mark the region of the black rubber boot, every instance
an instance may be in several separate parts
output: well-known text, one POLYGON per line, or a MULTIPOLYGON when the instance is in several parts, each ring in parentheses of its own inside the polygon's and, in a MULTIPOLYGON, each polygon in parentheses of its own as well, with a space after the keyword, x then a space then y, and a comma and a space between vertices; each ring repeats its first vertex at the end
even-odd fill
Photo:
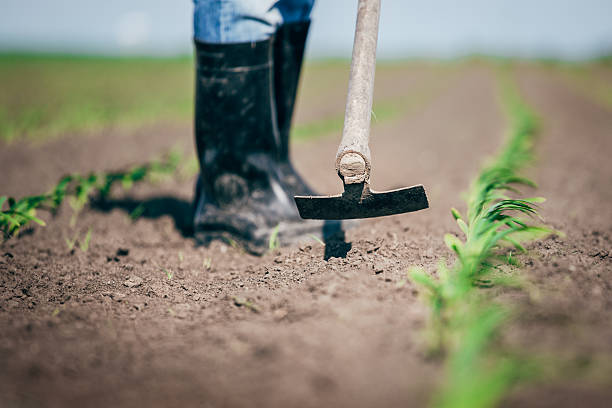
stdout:
POLYGON ((276 33, 276 38, 274 46, 274 66, 275 96, 277 111, 277 118, 280 137, 280 147, 279 152, 280 168, 283 179, 293 195, 316 195, 313 191, 304 181, 292 166, 289 155, 289 139, 296 96, 301 70, 303 58, 310 22, 301 22, 285 24, 279 27, 276 33))
POLYGON ((194 214, 194 234, 199 241, 206 243, 213 239, 226 238, 238 241, 250 252, 260 254, 268 250, 270 237, 275 233, 283 245, 292 242, 298 237, 311 233, 322 235, 322 222, 304 221, 298 215, 292 193, 285 183, 280 168, 281 157, 280 150, 281 142, 277 123, 274 88, 273 39, 253 43, 221 44, 196 43, 195 136, 201 171, 196 190, 194 214))

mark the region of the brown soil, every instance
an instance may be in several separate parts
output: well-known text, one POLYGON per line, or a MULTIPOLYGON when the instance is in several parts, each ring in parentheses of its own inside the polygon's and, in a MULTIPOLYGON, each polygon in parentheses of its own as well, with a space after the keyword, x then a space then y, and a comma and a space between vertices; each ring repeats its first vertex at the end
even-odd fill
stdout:
MULTIPOLYGON (((188 233, 192 181, 140 186, 101 207, 88 208, 80 217, 76 230, 82 235, 91 227, 93 232, 89 251, 69 251, 64 239, 76 233, 68 225, 70 210, 66 208, 44 228, 34 228, 0 247, 0 406, 424 406, 442 375, 441 362, 424 357, 421 333, 429 312, 414 284, 398 285, 413 264, 433 271, 440 257, 452 257, 441 240, 444 233, 456 229, 449 212, 450 206, 463 207, 461 197, 485 157, 499 148, 506 124, 500 109, 494 77, 490 69, 476 66, 462 70, 426 105, 411 110, 398 119, 373 127, 373 187, 380 189, 423 183, 431 199, 429 211, 365 221, 347 232, 344 240, 322 245, 307 238, 302 245, 280 249, 259 258, 218 242, 208 248, 196 247, 188 233), (145 215, 133 223, 127 214, 143 201, 147 205, 145 215)), ((504 402, 509 406, 608 406, 612 398, 610 356, 612 352, 612 275, 610 245, 612 235, 611 176, 612 114, 539 69, 524 67, 517 71, 522 93, 542 117, 543 130, 538 149, 540 159, 531 174, 541 184, 537 194, 549 198, 541 210, 547 222, 568 235, 564 238, 550 238, 534 245, 523 259, 524 271, 533 288, 532 294, 515 299, 522 312, 508 336, 508 342, 536 355, 554 356, 548 362, 570 368, 546 383, 519 389, 504 402)), ((144 161, 177 143, 191 146, 190 128, 170 125, 144 129, 131 135, 112 130, 96 138, 72 138, 37 146, 5 145, 0 152, 1 194, 22 195, 43 191, 65 172, 116 168, 144 161)), ((325 194, 339 192, 342 187, 332 168, 338 140, 333 138, 296 146, 295 163, 312 185, 325 194)), ((298 117, 310 117, 303 103, 298 117)))

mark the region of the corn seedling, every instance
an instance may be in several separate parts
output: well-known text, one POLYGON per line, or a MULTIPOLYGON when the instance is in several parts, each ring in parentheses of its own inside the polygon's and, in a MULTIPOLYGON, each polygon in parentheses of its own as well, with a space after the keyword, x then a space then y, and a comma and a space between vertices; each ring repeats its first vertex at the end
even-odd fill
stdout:
POLYGON ((12 236, 18 235, 21 229, 29 223, 34 222, 42 226, 46 225, 45 221, 37 217, 36 211, 46 200, 46 196, 40 196, 26 197, 16 201, 13 197, 0 196, 0 228, 5 238, 12 236), (9 207, 5 210, 2 208, 9 207))
POLYGON ((226 236, 223 236, 222 238, 230 247, 238 250, 242 250, 242 248, 238 243, 238 242, 231 238, 226 236))
POLYGON ((317 242, 323 246, 325 246, 325 244, 323 240, 322 240, 317 236, 313 234, 309 234, 310 237, 317 242))
POLYGON ((138 219, 142 216, 146 209, 145 205, 143 204, 139 204, 131 213, 130 211, 129 217, 132 221, 136 221, 138 219))
POLYGON ((75 235, 72 239, 68 238, 65 238, 65 241, 69 251, 71 251, 73 250, 77 240, 77 236, 75 233, 75 235))
POLYGON ((87 232, 82 242, 81 241, 79 246, 82 252, 87 252, 89 248, 90 242, 91 240, 92 228, 90 227, 87 232))
MULTIPOLYGON (((37 210, 43 209, 55 214, 63 202, 67 200, 73 212, 70 222, 71 227, 75 225, 79 214, 91 199, 96 195, 102 199, 108 198, 114 185, 120 184, 124 190, 130 190, 136 182, 148 181, 155 182, 181 172, 183 163, 188 163, 188 159, 171 150, 165 160, 154 160, 147 164, 134 167, 128 170, 108 173, 90 173, 86 175, 74 174, 63 177, 47 194, 25 197, 18 200, 12 197, 0 196, 0 229, 5 239, 18 235, 20 231, 30 223, 34 222, 42 226, 47 224, 37 216, 37 210)), ((138 206, 129 216, 133 219, 138 218, 145 210, 144 206, 138 206)))
POLYGON ((212 266, 212 259, 209 257, 205 257, 203 261, 203 266, 206 270, 210 270, 212 266))
POLYGON ((532 147, 537 130, 536 119, 505 76, 501 82, 503 102, 511 120, 510 133, 505 145, 495 159, 485 166, 471 186, 467 196, 467 215, 463 216, 457 209, 450 210, 463 236, 445 234, 444 242, 456 255, 456 262, 450 268, 443 260, 438 267, 438 278, 433 277, 418 269, 414 269, 409 273, 412 280, 426 288, 431 309, 432 352, 446 353, 446 379, 434 401, 436 407, 493 407, 517 380, 525 375, 516 359, 500 356, 493 351, 492 342, 511 312, 495 304, 478 290, 483 287, 517 285, 518 280, 500 272, 503 265, 516 265, 516 260, 511 251, 506 255, 499 255, 500 250, 508 246, 525 253, 522 243, 554 233, 550 228, 532 225, 532 220, 537 219, 537 204, 544 202, 543 198, 512 198, 519 194, 518 186, 536 187, 533 182, 518 175, 519 171, 533 159, 532 147))
POLYGON ((87 252, 89 248, 90 243, 91 239, 92 229, 90 226, 82 241, 78 238, 78 230, 74 235, 72 239, 68 238, 64 238, 69 251, 72 251, 75 247, 78 242, 79 248, 82 252, 87 252))
POLYGON ((278 248, 280 246, 280 242, 278 236, 279 231, 280 227, 279 223, 272 231, 269 238, 269 250, 273 250, 278 248))

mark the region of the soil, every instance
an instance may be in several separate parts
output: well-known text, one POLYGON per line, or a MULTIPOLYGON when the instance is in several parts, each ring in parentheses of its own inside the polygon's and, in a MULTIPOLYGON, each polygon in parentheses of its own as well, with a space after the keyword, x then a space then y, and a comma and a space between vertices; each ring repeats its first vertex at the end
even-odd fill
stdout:
MULTIPOLYGON (((0 406, 93 406, 305 406, 424 406, 444 374, 442 362, 425 356, 422 333, 429 311, 412 282, 402 284, 411 265, 434 271, 438 259, 453 257, 442 242, 443 233, 456 230, 449 208, 464 208, 461 197, 484 159, 501 145, 507 124, 499 103, 494 71, 481 64, 459 68, 440 91, 432 82, 429 100, 373 127, 373 188, 382 189, 424 183, 432 208, 416 213, 364 221, 325 246, 312 239, 256 257, 217 241, 207 248, 196 246, 189 234, 189 214, 193 180, 140 185, 127 193, 118 192, 110 202, 85 209, 74 229, 69 226, 70 210, 67 206, 43 228, 35 227, 0 245, 0 406), (91 248, 69 250, 64 239, 83 235, 92 228, 91 248), (135 222, 127 215, 142 202, 147 211, 135 222)), ((609 406, 612 401, 612 257, 610 240, 612 236, 612 160, 612 112, 541 69, 527 65, 515 70, 522 94, 541 117, 542 131, 537 147, 539 161, 530 171, 539 184, 536 194, 549 198, 540 210, 547 223, 567 235, 536 242, 521 260, 530 293, 511 299, 521 313, 504 340, 538 357, 556 373, 549 380, 517 389, 504 402, 504 406, 609 406)), ((133 132, 111 129, 96 137, 81 138, 76 135, 40 145, 13 144, 0 149, 1 193, 20 196, 44 191, 66 172, 118 168, 145 161, 178 143, 191 150, 191 127, 186 125, 159 125, 133 132)), ((339 135, 294 146, 295 164, 308 181, 321 193, 338 193, 342 187, 332 167, 339 135)), ((300 103, 297 117, 315 117, 319 104, 300 103)), ((403 88, 408 93, 424 81, 409 81, 403 88)), ((392 96, 394 81, 387 81, 392 96)), ((408 78, 412 72, 397 72, 408 78)))

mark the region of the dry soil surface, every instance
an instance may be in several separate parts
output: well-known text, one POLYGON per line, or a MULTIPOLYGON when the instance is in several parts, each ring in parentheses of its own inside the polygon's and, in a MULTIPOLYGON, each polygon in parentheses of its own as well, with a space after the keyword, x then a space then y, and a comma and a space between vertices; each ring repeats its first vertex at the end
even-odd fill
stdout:
MULTIPOLYGON (((414 283, 399 285, 412 265, 433 271, 440 257, 452 258, 442 241, 443 233, 457 230, 448 209, 453 206, 463 209, 461 197, 484 159, 500 146, 507 127, 493 70, 479 64, 443 74, 444 87, 430 80, 430 99, 373 128, 373 187, 382 189, 423 183, 427 188, 432 208, 416 213, 365 221, 324 246, 311 238, 257 258, 218 241, 207 248, 196 246, 189 234, 189 214, 193 180, 139 186, 127 193, 117 193, 110 202, 85 209, 74 229, 69 226, 70 210, 68 206, 44 228, 36 227, 0 245, 0 407, 122 406, 270 406, 353 406, 424 406, 442 377, 443 362, 425 357, 422 335, 429 311, 414 283), (86 251, 68 249, 65 240, 92 229, 91 247, 86 251), (135 222, 127 215, 142 202, 147 211, 135 222)), ((547 223, 567 234, 564 238, 550 238, 530 246, 530 253, 521 258, 524 274, 531 285, 530 295, 515 295, 513 302, 521 312, 506 341, 569 369, 546 382, 517 389, 503 403, 508 406, 608 406, 612 401, 611 239, 612 235, 612 111, 556 80, 543 69, 526 66, 514 70, 522 94, 542 119, 542 132, 537 147, 539 161, 529 172, 541 184, 537 194, 548 198, 541 211, 547 223)), ((44 191, 65 172, 120 168, 147 160, 178 142, 190 147, 191 127, 167 125, 148 128, 127 134, 111 129, 96 138, 74 137, 35 146, 15 144, 0 150, 1 194, 20 195, 44 191)), ((338 193, 342 186, 332 167, 339 134, 328 138, 295 146, 294 157, 298 168, 315 188, 324 193, 338 193)), ((318 105, 301 104, 298 117, 316 116, 318 105)), ((390 97, 395 97, 393 84, 412 73, 398 71, 397 80, 389 81, 390 97)), ((407 94, 424 81, 410 81, 402 88, 407 94)))

